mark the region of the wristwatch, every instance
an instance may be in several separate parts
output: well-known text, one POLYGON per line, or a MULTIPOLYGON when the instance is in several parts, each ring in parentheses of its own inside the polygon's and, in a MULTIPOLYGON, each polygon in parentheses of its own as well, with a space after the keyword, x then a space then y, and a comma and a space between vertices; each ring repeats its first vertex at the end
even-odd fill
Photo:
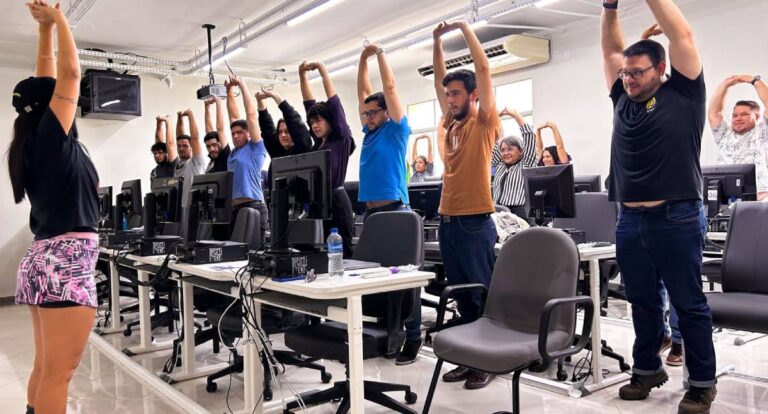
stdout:
POLYGON ((618 1, 614 3, 611 3, 603 2, 603 6, 605 9, 609 9, 616 10, 618 7, 618 1))
POLYGON ((762 79, 761 75, 756 75, 751 82, 751 86, 752 85, 754 86, 756 82, 762 79))

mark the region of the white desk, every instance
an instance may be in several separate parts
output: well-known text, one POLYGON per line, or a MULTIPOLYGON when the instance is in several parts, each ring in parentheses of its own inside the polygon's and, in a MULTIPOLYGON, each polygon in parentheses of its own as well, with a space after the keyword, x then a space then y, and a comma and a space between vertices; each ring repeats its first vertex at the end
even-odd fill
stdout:
POLYGON ((111 320, 110 327, 96 328, 95 332, 100 335, 110 334, 123 332, 125 328, 121 327, 120 306, 120 279, 114 259, 117 256, 121 254, 121 250, 103 247, 99 247, 100 256, 105 255, 98 260, 107 260, 109 264, 110 302, 110 312, 111 320))
POLYGON ((713 241, 717 241, 724 242, 726 239, 727 233, 725 232, 708 232, 706 237, 713 241))
MULTIPOLYGON (((256 286, 261 285, 261 290, 250 295, 254 301, 321 317, 347 324, 349 343, 349 372, 351 412, 357 414, 364 412, 363 381, 362 296, 370 294, 423 287, 434 277, 433 273, 418 271, 371 279, 345 276, 342 280, 329 280, 326 275, 319 275, 315 282, 306 283, 302 281, 278 282, 258 276, 253 281, 256 286), (308 298, 312 303, 325 307, 325 312, 309 311, 305 305, 308 298)), ((245 409, 248 411, 263 412, 264 406, 257 390, 261 389, 263 374, 257 347, 252 341, 248 341, 244 348, 245 409)), ((224 281, 229 280, 234 281, 234 272, 243 266, 246 262, 233 262, 228 264, 200 265, 174 263, 169 267, 187 276, 196 276, 212 280, 224 281)), ((185 332, 192 332, 192 323, 187 316, 183 316, 185 333, 182 354, 184 369, 193 369, 194 355, 194 338, 185 332)), ((185 283, 182 276, 182 295, 183 315, 191 315, 192 283, 185 283)), ((255 315, 260 315, 259 309, 254 309, 255 315)))
MULTIPOLYGON (((622 373, 604 379, 602 373, 601 348, 600 288, 598 276, 591 276, 590 281, 590 294, 594 307, 591 344, 592 350, 591 368, 593 373, 592 378, 592 383, 579 387, 575 383, 553 381, 526 373, 522 373, 522 379, 529 384, 564 393, 576 397, 580 397, 623 381, 630 379, 630 374, 622 373)), ((603 247, 593 247, 579 248, 580 260, 589 262, 590 275, 599 275, 599 260, 604 259, 616 258, 615 245, 603 247)), ((425 250, 439 253, 439 241, 425 242, 425 250)), ((501 248, 502 243, 496 243, 495 249, 497 256, 501 248)))
MULTIPOLYGON (((173 341, 161 344, 152 344, 152 337, 150 309, 149 287, 138 285, 139 314, 139 322, 140 344, 137 346, 125 348, 123 352, 129 356, 133 356, 146 353, 169 349, 173 348, 173 341)), ((139 282, 148 282, 151 273, 145 269, 141 269, 139 265, 161 266, 165 258, 165 255, 155 256, 141 256, 133 254, 128 254, 125 258, 133 262, 137 267, 136 269, 139 282)))

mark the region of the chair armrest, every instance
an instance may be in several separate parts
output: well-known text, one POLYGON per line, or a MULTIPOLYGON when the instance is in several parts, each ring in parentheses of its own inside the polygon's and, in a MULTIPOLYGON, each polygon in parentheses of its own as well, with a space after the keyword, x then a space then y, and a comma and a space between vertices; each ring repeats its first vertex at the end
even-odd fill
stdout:
POLYGON ((565 298, 557 298, 549 300, 545 305, 542 312, 539 330, 539 335, 538 348, 542 358, 542 369, 546 369, 552 361, 564 357, 573 355, 581 351, 589 343, 594 311, 594 305, 590 296, 576 296, 565 298), (549 333, 549 327, 552 314, 555 308, 565 305, 577 305, 579 304, 585 304, 585 311, 583 325, 580 339, 576 344, 560 350, 550 353, 547 349, 547 345, 549 333))
POLYGON ((474 283, 472 284, 461 284, 448 286, 442 291, 437 310, 437 320, 435 328, 435 331, 439 331, 442 327, 448 300, 454 298, 456 294, 460 293, 476 291, 480 291, 482 295, 482 301, 483 305, 487 296, 487 288, 484 284, 474 283))

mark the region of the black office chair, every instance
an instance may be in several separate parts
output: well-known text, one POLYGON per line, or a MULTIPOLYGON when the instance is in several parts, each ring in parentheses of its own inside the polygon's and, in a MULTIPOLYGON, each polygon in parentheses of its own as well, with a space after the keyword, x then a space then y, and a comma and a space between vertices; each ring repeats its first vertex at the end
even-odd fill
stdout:
MULTIPOLYGON (((379 263, 383 266, 411 264, 422 265, 424 251, 422 219, 414 212, 398 211, 377 213, 370 216, 366 222, 352 259, 379 263)), ((366 322, 363 326, 363 359, 381 357, 394 358, 405 340, 404 321, 410 318, 419 301, 420 288, 399 291, 363 297, 363 314, 377 318, 377 322, 366 322)), ((328 321, 288 331, 284 334, 286 346, 310 357, 333 359, 344 363, 349 376, 347 327, 342 323, 328 321)), ((414 404, 417 398, 408 385, 385 383, 365 380, 364 385, 364 398, 399 413, 416 414, 414 410, 388 396, 385 392, 404 391, 406 404, 414 404)), ((348 381, 335 381, 333 388, 301 394, 301 398, 306 407, 341 400, 337 413, 346 413, 350 407, 348 381)), ((286 413, 301 407, 297 400, 286 405, 286 413)))
POLYGON ((717 327, 768 334, 768 254, 768 203, 756 202, 740 202, 734 207, 728 232, 722 264, 722 292, 707 292, 706 296, 713 319, 713 324, 717 327))
MULTIPOLYGON (((519 413, 519 379, 524 370, 544 371, 552 361, 580 352, 589 340, 594 306, 589 296, 575 296, 579 269, 578 249, 565 233, 550 228, 540 227, 525 230, 511 237, 502 247, 496 261, 482 317, 470 323, 440 330, 435 334, 433 350, 438 358, 423 411, 428 414, 444 361, 484 372, 503 374, 513 372, 513 413, 519 413), (577 344, 573 344, 576 322, 577 304, 585 307, 582 332, 577 344)), ((446 300, 454 294, 474 290, 487 291, 482 283, 449 286, 441 300, 441 313, 446 300)))

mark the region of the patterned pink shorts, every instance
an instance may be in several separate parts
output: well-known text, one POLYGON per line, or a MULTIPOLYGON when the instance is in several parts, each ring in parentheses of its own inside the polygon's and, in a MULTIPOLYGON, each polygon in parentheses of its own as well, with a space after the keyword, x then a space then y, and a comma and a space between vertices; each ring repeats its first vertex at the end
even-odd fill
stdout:
POLYGON ((15 298, 17 304, 39 305, 48 303, 68 301, 95 308, 97 304, 94 271, 99 252, 97 239, 83 238, 65 235, 52 238, 34 241, 28 249, 19 266, 17 277, 17 288, 15 298))

